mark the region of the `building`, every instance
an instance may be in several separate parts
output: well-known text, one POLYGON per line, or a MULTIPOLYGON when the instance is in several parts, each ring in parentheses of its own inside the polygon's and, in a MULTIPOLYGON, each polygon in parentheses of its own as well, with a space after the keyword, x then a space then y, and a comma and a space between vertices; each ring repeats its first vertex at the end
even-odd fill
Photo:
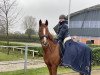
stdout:
POLYGON ((86 42, 88 43, 88 41, 91 41, 92 43, 100 45, 100 5, 96 5, 91 7, 90 7, 76 12, 71 14, 70 17, 70 22, 69 31, 72 37, 73 36, 79 36, 81 42, 87 43, 86 42))

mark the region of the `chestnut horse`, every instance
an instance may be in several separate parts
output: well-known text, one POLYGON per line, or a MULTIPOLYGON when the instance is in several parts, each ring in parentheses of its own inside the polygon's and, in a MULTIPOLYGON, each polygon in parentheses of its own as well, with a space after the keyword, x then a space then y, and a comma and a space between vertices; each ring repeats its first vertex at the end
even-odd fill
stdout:
MULTIPOLYGON (((40 40, 43 50, 44 54, 43 52, 43 57, 46 65, 47 65, 50 75, 57 75, 57 68, 60 62, 60 47, 58 43, 55 43, 55 42, 52 35, 50 33, 48 29, 48 23, 47 19, 45 23, 42 23, 41 19, 39 22, 39 34, 40 40)), ((80 75, 84 75, 82 74, 80 73, 80 75)))

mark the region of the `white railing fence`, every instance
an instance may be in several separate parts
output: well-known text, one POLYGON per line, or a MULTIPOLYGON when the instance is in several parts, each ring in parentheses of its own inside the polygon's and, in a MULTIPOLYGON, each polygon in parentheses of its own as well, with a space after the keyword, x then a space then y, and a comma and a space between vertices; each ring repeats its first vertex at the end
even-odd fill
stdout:
MULTIPOLYGON (((29 47, 33 47, 34 46, 30 46, 26 45, 27 46, 0 46, 1 49, 6 48, 6 49, 11 48, 11 51, 12 49, 14 53, 15 50, 20 50, 21 55, 22 54, 24 54, 24 61, 22 61, 20 62, 25 64, 24 65, 23 64, 24 68, 25 73, 27 69, 27 64, 29 64, 27 57, 28 57, 28 52, 32 52, 32 56, 34 59, 34 54, 39 52, 33 49, 29 49, 29 47), (24 52, 25 53, 23 53, 23 52, 24 52)), ((18 64, 18 61, 17 63, 15 62, 13 63, 8 63, 11 64, 18 64)), ((0 65, 6 65, 4 63, 0 63, 0 65)), ((7 62, 6 66, 8 64, 7 62)))

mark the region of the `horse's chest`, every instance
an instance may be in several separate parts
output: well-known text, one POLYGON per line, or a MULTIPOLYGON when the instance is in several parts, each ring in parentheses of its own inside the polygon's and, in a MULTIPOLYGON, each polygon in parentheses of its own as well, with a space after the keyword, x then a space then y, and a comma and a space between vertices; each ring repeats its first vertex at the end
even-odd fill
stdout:
POLYGON ((44 59, 45 63, 49 63, 52 62, 52 56, 50 55, 44 55, 44 59))

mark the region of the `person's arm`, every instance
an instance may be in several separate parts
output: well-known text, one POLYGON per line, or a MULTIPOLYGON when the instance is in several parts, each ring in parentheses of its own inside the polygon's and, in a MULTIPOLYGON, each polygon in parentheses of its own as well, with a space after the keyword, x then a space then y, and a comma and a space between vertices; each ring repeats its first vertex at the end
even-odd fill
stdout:
POLYGON ((53 28, 57 35, 58 35, 59 25, 59 23, 53 28))
POLYGON ((60 31, 58 35, 58 40, 62 40, 64 36, 65 33, 68 33, 68 27, 69 26, 65 25, 60 29, 60 31))

